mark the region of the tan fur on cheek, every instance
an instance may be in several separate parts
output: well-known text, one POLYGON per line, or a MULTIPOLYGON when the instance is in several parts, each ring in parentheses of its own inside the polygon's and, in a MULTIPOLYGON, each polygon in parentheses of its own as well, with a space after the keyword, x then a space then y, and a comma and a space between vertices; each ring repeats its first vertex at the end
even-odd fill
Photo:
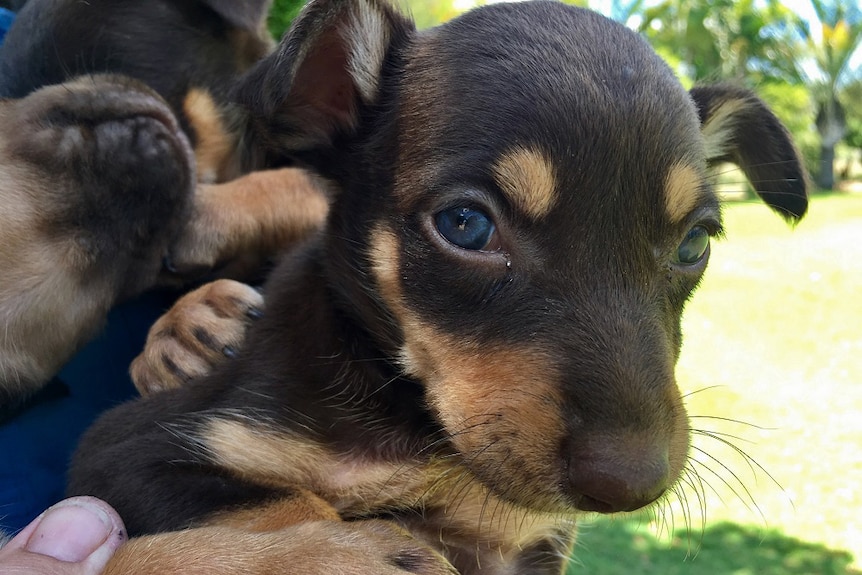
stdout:
POLYGON ((552 164, 543 153, 537 150, 518 147, 503 155, 494 166, 495 179, 503 192, 516 207, 533 219, 538 219, 548 214, 556 202, 558 194, 556 179, 552 164))
POLYGON ((559 376, 551 366, 552 362, 539 351, 528 347, 482 346, 455 340, 433 328, 415 321, 410 326, 403 353, 407 369, 423 381, 430 406, 451 436, 451 441, 462 454, 471 470, 498 494, 537 509, 555 510, 561 503, 561 494, 556 487, 562 483, 559 449, 565 433, 561 408, 563 402, 557 387, 559 376))
POLYGON ((557 462, 559 445, 565 432, 560 409, 563 402, 556 385, 558 377, 551 360, 539 350, 505 345, 481 346, 469 341, 456 340, 415 316, 404 303, 401 289, 397 237, 390 231, 380 228, 372 234, 370 256, 379 291, 402 327, 405 341, 401 353, 401 362, 405 371, 423 382, 430 405, 452 437, 452 442, 470 463, 471 468, 498 491, 539 508, 552 507, 557 499, 556 487, 560 482, 557 462))
POLYGON ((676 164, 669 169, 665 183, 665 203, 666 211, 672 223, 680 223, 687 217, 695 207, 697 203, 703 180, 698 170, 690 165, 676 164))

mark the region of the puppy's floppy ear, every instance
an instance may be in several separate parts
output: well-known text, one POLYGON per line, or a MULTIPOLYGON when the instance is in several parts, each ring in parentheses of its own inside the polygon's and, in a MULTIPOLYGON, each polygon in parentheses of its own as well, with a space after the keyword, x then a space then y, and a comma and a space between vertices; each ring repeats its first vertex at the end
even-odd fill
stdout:
POLYGON ((273 0, 201 0, 203 4, 208 6, 232 26, 244 30, 255 32, 262 28, 273 0))
POLYGON ((707 160, 710 165, 728 161, 738 165, 752 184, 758 195, 774 210, 789 221, 794 222, 803 217, 807 210, 808 178, 799 155, 787 131, 778 119, 757 96, 747 90, 727 85, 693 87, 690 93, 698 108, 701 122, 701 128, 706 144, 707 160))
POLYGON ((299 15, 275 52, 261 62, 242 79, 236 95, 237 101, 249 111, 252 135, 269 151, 284 155, 328 147, 338 136, 352 133, 357 126, 360 107, 376 103, 379 90, 381 72, 391 45, 403 40, 415 30, 413 24, 382 0, 312 0, 299 15))

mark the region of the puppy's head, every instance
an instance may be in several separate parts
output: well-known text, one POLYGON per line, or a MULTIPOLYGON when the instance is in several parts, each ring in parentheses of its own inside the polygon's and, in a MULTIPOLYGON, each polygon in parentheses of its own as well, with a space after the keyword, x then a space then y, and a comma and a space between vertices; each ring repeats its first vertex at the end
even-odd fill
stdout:
POLYGON ((188 143, 170 109, 156 93, 131 79, 114 76, 94 76, 39 90, 21 100, 0 100, 0 269, 4 270, 0 290, 0 322, 6 330, 0 341, 0 393, 0 403, 25 393, 47 380, 98 327, 112 305, 153 285, 168 245, 188 213, 194 179, 194 160, 188 143))
POLYGON ((793 220, 806 210, 805 177, 787 133, 760 101, 747 92, 725 87, 684 90, 667 67, 637 35, 594 13, 550 2, 497 5, 476 10, 444 26, 420 33, 381 0, 323 0, 311 3, 274 56, 262 63, 247 79, 241 97, 251 111, 260 140, 275 153, 304 161, 340 185, 327 233, 331 281, 343 305, 366 326, 370 337, 424 387, 428 406, 474 475, 502 497, 541 510, 629 511, 651 503, 675 483, 685 464, 689 442, 687 416, 674 379, 674 367, 681 345, 680 316, 708 261, 710 239, 721 232, 720 210, 706 170, 717 161, 737 161, 769 206, 793 220))

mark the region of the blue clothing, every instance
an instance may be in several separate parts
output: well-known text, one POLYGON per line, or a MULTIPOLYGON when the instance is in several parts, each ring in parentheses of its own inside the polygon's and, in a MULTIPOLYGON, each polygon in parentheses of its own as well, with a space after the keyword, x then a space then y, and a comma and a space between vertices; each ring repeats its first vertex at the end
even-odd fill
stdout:
POLYGON ((154 292, 111 310, 105 329, 67 364, 41 395, 39 401, 0 426, 0 532, 14 532, 24 527, 47 507, 64 497, 67 464, 81 435, 101 412, 137 395, 127 371, 131 360, 142 350, 149 327, 171 306, 176 296, 173 292, 154 292))
POLYGON ((6 33, 11 26, 14 19, 14 13, 9 10, 4 8, 0 8, 0 44, 2 44, 4 38, 6 33))

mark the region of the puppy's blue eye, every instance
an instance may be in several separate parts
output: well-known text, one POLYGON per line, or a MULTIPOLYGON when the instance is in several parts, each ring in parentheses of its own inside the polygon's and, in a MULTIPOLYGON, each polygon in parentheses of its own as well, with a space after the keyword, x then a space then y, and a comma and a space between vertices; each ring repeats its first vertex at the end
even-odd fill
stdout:
POLYGON ((470 207, 454 207, 439 212, 435 217, 436 226, 440 234, 449 242, 464 249, 476 251, 486 250, 495 234, 496 228, 490 217, 481 211, 470 207))
POLYGON ((695 225, 687 234, 685 238, 679 246, 675 258, 675 263, 686 265, 692 265, 698 263, 704 256, 709 246, 710 237, 707 229, 701 225, 695 225))

